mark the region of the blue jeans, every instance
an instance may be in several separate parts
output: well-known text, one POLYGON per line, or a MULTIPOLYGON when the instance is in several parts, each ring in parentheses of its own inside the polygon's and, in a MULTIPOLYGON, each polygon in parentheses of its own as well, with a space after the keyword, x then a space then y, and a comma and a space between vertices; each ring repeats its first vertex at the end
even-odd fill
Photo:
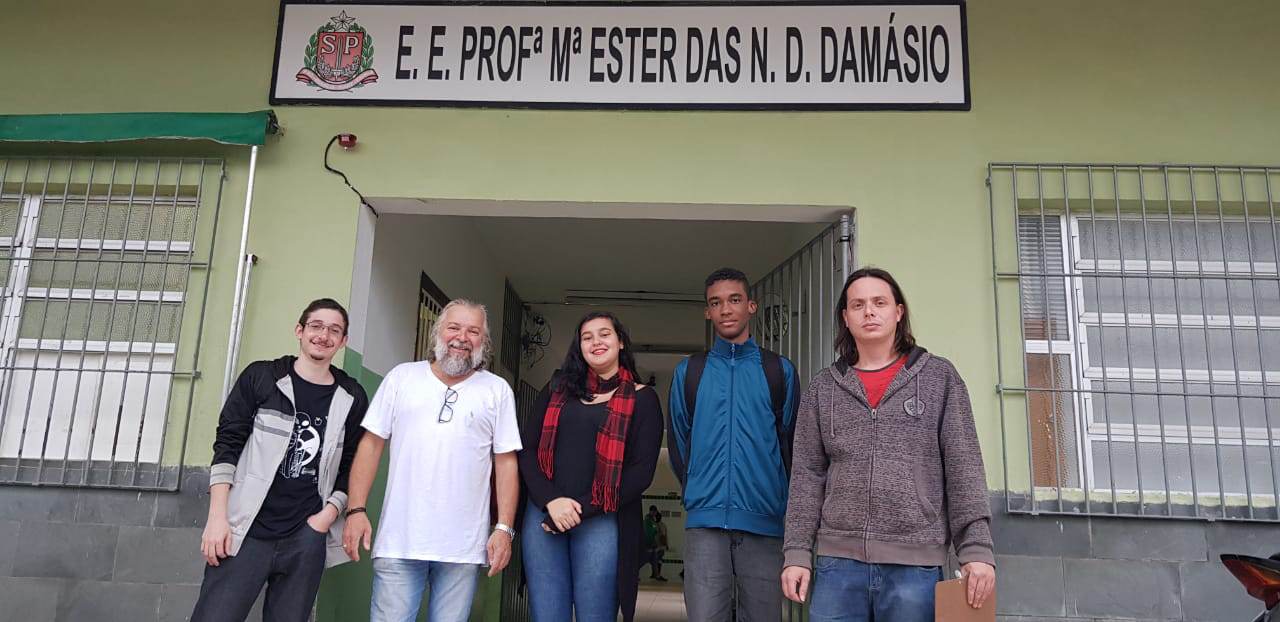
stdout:
POLYGON ((417 617, 424 590, 429 583, 430 588, 428 608, 430 622, 467 622, 473 601, 480 565, 379 557, 373 560, 374 576, 370 615, 371 622, 413 622, 417 617))
POLYGON ((810 616, 811 622, 933 622, 934 616, 934 585, 942 579, 942 568, 887 564, 868 564, 851 559, 817 556, 810 616))
POLYGON ((563 534, 549 534, 540 527, 544 512, 530 503, 525 511, 521 534, 524 567, 529 593, 532 622, 614 622, 618 616, 617 579, 618 542, 616 514, 596 515, 563 534))

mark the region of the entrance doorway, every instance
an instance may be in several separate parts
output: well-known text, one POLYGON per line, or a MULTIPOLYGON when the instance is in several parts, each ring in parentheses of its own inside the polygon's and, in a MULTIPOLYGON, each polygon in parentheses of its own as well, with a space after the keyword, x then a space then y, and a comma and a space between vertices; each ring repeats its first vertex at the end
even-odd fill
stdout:
MULTIPOLYGON (((713 332, 703 316, 703 279, 718 267, 731 266, 746 272, 759 307, 751 331, 759 343, 793 360, 803 383, 832 360, 834 297, 854 261, 853 218, 849 208, 789 206, 699 206, 375 200, 381 216, 363 215, 353 278, 351 348, 360 354, 364 368, 379 376, 412 357, 419 324, 421 283, 424 275, 450 296, 469 298, 488 306, 495 357, 491 370, 513 382, 522 417, 531 417, 528 404, 561 364, 578 318, 592 309, 612 310, 629 327, 641 380, 655 385, 665 410, 673 371, 680 359, 709 347, 713 332), (518 315, 505 307, 520 305, 518 315)), ((681 591, 683 520, 679 486, 664 451, 643 506, 657 505, 667 526, 669 546, 661 572, 666 581, 650 580, 651 566, 636 572, 643 577, 636 620, 644 622, 684 618, 681 591)), ((499 620, 528 620, 517 555, 502 581, 499 620)))

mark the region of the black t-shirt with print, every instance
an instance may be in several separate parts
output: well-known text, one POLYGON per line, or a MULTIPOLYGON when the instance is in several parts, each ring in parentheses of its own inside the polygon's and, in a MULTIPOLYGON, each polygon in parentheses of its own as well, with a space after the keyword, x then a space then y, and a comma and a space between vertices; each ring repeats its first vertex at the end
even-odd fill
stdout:
POLYGON ((324 433, 331 401, 337 384, 319 385, 308 382, 291 370, 290 374, 294 393, 296 414, 294 427, 285 456, 278 468, 273 482, 249 532, 249 536, 262 539, 280 538, 291 534, 304 525, 307 518, 321 510, 323 506, 317 483, 324 433))

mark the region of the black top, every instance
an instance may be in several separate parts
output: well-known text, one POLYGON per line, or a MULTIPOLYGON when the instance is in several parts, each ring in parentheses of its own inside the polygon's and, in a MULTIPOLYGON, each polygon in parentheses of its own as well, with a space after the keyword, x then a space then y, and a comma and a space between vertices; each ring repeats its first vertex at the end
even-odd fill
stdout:
POLYGON ((324 508, 318 485, 318 473, 325 429, 331 403, 337 384, 319 385, 308 382, 290 370, 295 400, 295 425, 285 456, 276 472, 274 480, 248 533, 252 537, 263 539, 279 538, 291 534, 304 524, 307 518, 324 508))
MULTIPOLYGON (((584 508, 591 504, 592 490, 596 466, 595 445, 600 428, 604 425, 608 415, 607 402, 587 405, 577 400, 571 400, 564 405, 561 413, 556 441, 554 478, 550 481, 557 491, 578 501, 584 508)), ((546 503, 538 503, 538 507, 544 507, 546 503)))
MULTIPOLYGON (((583 507, 582 520, 602 514, 602 508, 591 504, 591 485, 594 478, 596 431, 607 415, 606 403, 587 405, 571 398, 562 409, 557 435, 554 478, 547 479, 539 466, 537 455, 545 412, 549 403, 551 391, 545 387, 534 404, 533 415, 522 430, 523 449, 517 454, 524 491, 536 507, 544 508, 549 501, 559 497, 576 498, 583 507)), ((624 620, 630 621, 634 618, 641 554, 646 549, 642 524, 644 511, 641 496, 652 482, 661 446, 664 424, 659 397, 650 386, 636 392, 636 402, 626 437, 626 444, 619 488, 617 594, 624 620)))

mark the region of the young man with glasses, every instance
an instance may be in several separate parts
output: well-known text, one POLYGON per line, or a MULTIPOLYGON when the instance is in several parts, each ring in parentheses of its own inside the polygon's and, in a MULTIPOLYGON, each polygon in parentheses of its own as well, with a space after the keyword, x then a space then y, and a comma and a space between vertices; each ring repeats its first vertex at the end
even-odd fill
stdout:
POLYGON ((510 559, 518 491, 517 453, 521 446, 512 390, 505 380, 483 369, 490 355, 490 335, 485 307, 471 301, 455 300, 446 305, 431 331, 428 361, 399 364, 387 374, 375 396, 363 425, 366 431, 352 466, 350 507, 342 540, 350 559, 359 561, 359 547, 370 550, 372 527, 364 507, 384 448, 390 439, 390 466, 373 554, 374 578, 370 617, 372 622, 409 622, 416 619, 425 588, 429 587, 428 608, 431 622, 462 622, 468 619, 480 568, 487 563, 490 577, 504 569, 510 559), (494 474, 499 522, 490 533, 490 474, 494 474))
POLYGON ((324 568, 347 561, 341 546, 342 516, 347 504, 348 477, 369 400, 359 384, 330 363, 347 341, 348 312, 335 300, 324 298, 308 304, 293 331, 300 344, 299 355, 252 363, 242 372, 222 409, 217 430, 210 479, 209 514, 200 549, 207 563, 200 594, 191 618, 193 622, 245 621, 264 583, 267 587, 262 617, 269 622, 306 620, 310 613, 324 568))

